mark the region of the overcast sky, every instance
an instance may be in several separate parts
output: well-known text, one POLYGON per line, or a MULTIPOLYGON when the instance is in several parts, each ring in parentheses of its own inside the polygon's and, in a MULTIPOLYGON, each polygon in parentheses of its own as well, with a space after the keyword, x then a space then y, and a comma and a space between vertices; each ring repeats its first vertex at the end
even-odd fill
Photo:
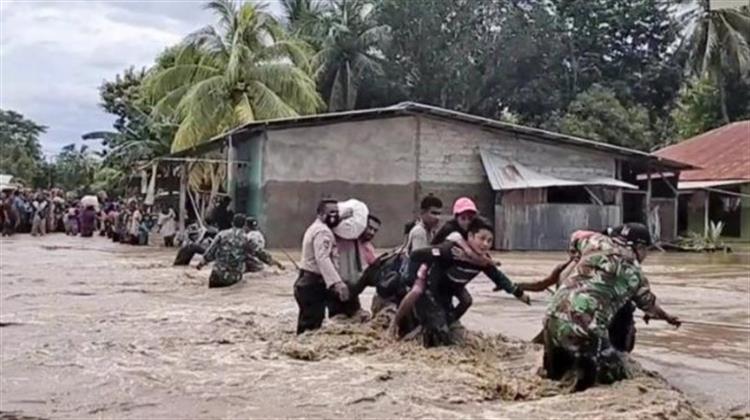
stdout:
MULTIPOLYGON (((138 67, 148 66, 164 48, 180 41, 183 36, 213 21, 213 16, 202 8, 205 1, 173 0, 68 1, 0 0, 0 109, 14 110, 39 123, 50 127, 41 139, 45 155, 57 154, 61 146, 80 141, 81 134, 89 131, 110 129, 114 118, 103 111, 99 106, 98 86, 131 65, 138 67)), ((278 12, 279 6, 269 1, 263 2, 271 5, 271 11, 278 12)))

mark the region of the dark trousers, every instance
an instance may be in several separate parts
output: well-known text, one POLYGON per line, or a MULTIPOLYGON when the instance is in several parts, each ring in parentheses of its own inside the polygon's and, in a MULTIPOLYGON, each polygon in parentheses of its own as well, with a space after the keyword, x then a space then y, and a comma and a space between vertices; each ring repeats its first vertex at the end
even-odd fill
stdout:
POLYGON ((196 244, 188 244, 183 246, 179 249, 173 264, 177 266, 182 265, 189 265, 191 261, 195 254, 201 255, 206 251, 200 245, 196 244))
POLYGON ((297 335, 306 331, 320 328, 325 317, 325 313, 328 296, 328 292, 323 278, 318 274, 303 270, 300 270, 299 276, 294 285, 294 296, 299 308, 297 327, 297 335))
POLYGON ((173 235, 169 235, 171 236, 167 236, 163 237, 165 247, 173 247, 174 245, 174 240, 175 236, 173 235))
POLYGON ((328 290, 327 295, 327 300, 328 314, 329 318, 333 317, 340 314, 343 314, 348 317, 354 316, 361 308, 361 304, 358 296, 351 296, 348 301, 343 302, 334 294, 332 290, 328 290))

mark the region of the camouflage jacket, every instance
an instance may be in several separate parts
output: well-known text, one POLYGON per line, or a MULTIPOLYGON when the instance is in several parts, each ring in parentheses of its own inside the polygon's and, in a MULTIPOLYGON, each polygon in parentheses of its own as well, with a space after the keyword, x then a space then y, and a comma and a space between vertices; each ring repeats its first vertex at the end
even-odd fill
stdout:
POLYGON ((585 336, 592 333, 606 337, 608 326, 617 311, 630 300, 634 301, 639 308, 647 312, 651 311, 656 299, 632 249, 605 235, 596 233, 576 241, 575 247, 582 257, 573 270, 563 279, 548 308, 547 316, 565 325, 567 330, 577 335, 585 336))
POLYGON ((251 255, 257 257, 268 264, 270 256, 256 245, 257 243, 248 240, 243 230, 238 228, 230 228, 219 233, 204 254, 203 259, 205 263, 216 261, 213 270, 218 274, 232 280, 239 281, 245 269, 245 264, 247 257, 251 255))

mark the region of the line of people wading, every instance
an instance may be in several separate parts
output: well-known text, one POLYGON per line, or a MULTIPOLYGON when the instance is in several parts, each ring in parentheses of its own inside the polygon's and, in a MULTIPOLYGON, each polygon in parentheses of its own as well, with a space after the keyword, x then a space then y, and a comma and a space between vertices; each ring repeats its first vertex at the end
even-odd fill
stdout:
MULTIPOLYGON (((395 250, 376 257, 372 242, 382 223, 372 214, 364 215, 360 208, 328 199, 318 202, 316 217, 304 234, 297 277, 293 290, 298 307, 297 335, 320 328, 328 312, 328 318, 348 318, 386 329, 389 336, 398 339, 420 338, 425 347, 458 344, 465 333, 459 321, 473 303, 466 285, 483 272, 500 289, 529 306, 531 302, 527 292, 553 292, 541 331, 534 341, 544 345, 543 375, 551 379, 572 381, 575 390, 583 390, 597 383, 609 383, 630 377, 626 354, 635 344, 634 312, 637 307, 645 313, 644 320, 661 319, 679 328, 680 320, 664 311, 658 304, 641 267, 652 241, 647 226, 632 222, 601 232, 581 230, 571 236, 568 260, 557 266, 548 277, 538 282, 516 284, 504 274, 489 254, 494 240, 494 228, 478 211, 474 201, 464 197, 454 203, 451 219, 439 227, 443 203, 431 194, 421 201, 419 218, 406 226, 404 244, 395 250), (366 287, 375 287, 375 293, 369 313, 361 307, 359 296, 366 287), (359 220, 346 226, 348 234, 337 233, 351 217, 359 220), (351 236, 352 226, 359 226, 355 236, 351 236)), ((206 249, 198 269, 215 260, 208 287, 225 287, 240 281, 250 262, 258 260, 284 268, 248 236, 248 223, 244 215, 232 215, 231 227, 220 232, 206 249)))

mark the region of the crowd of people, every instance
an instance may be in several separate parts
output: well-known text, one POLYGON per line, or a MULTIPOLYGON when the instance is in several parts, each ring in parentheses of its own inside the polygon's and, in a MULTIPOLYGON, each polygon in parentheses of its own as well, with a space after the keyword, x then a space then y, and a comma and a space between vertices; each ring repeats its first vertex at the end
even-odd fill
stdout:
POLYGON ((62 232, 70 236, 93 237, 97 232, 101 236, 106 236, 116 242, 134 245, 149 245, 149 233, 157 230, 161 235, 165 246, 173 246, 177 230, 176 214, 169 205, 163 204, 157 214, 152 214, 153 206, 148 206, 136 198, 126 200, 109 198, 105 192, 81 197, 65 192, 60 189, 40 190, 27 190, 17 189, 0 192, 0 220, 3 236, 11 236, 17 233, 29 233, 33 236, 43 236, 49 233, 62 232))
MULTIPOLYGON (((361 217, 355 237, 340 234, 336 227, 354 216, 354 209, 329 198, 318 203, 315 218, 302 237, 301 256, 292 292, 298 307, 297 335, 320 328, 326 317, 346 318, 387 328, 387 335, 395 339, 419 336, 426 347, 460 343, 463 333, 460 321, 474 301, 466 286, 481 273, 490 279, 497 290, 505 291, 527 305, 532 303, 528 293, 546 291, 553 294, 543 322, 543 329, 533 341, 544 345, 543 374, 554 380, 572 377, 577 391, 599 383, 609 383, 629 377, 625 353, 632 351, 635 343, 634 313, 637 307, 645 313, 644 319, 661 319, 679 328, 681 321, 659 307, 641 268, 652 242, 648 227, 634 222, 599 232, 583 229, 572 233, 568 259, 557 266, 543 281, 516 284, 503 273, 490 254, 494 239, 494 227, 480 214, 474 202, 465 196, 454 202, 450 219, 441 225, 443 202, 431 194, 421 201, 419 217, 405 225, 403 245, 378 257, 372 242, 383 223, 373 213, 361 217), (370 311, 363 309, 359 297, 368 286, 375 289, 370 311)), ((228 287, 242 280, 244 273, 262 270, 264 264, 285 268, 265 250, 265 239, 255 219, 230 211, 231 199, 223 196, 208 214, 205 227, 187 230, 182 236, 177 232, 176 213, 166 204, 155 214, 137 200, 109 200, 106 195, 70 200, 60 190, 38 192, 17 191, 1 196, 3 236, 26 231, 36 236, 57 230, 89 238, 97 231, 117 242, 146 246, 150 231, 159 231, 165 246, 180 245, 174 265, 187 265, 195 254, 203 254, 197 269, 213 262, 208 287, 228 287)))

